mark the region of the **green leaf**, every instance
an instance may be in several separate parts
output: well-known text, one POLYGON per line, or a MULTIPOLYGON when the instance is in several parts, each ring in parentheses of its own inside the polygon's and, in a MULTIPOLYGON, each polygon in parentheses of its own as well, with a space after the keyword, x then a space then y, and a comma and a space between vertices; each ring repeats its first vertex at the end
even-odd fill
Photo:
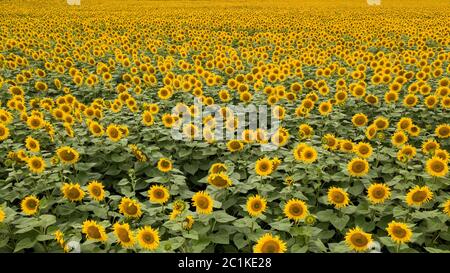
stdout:
POLYGON ((22 251, 20 250, 31 248, 35 245, 36 241, 35 239, 32 239, 28 237, 24 238, 17 243, 15 248, 14 251, 15 252, 22 251))
POLYGON ((330 219, 331 224, 338 230, 343 230, 350 219, 351 218, 347 215, 343 215, 342 217, 339 217, 335 215, 335 216, 330 219))
POLYGON ((226 211, 220 210, 222 211, 218 211, 214 212, 214 218, 215 218, 217 222, 221 223, 225 223, 230 222, 236 219, 236 217, 230 215, 225 212, 226 211))
POLYGON ((275 229, 277 230, 284 231, 288 232, 290 229, 292 225, 289 220, 289 219, 286 218, 280 221, 271 223, 270 226, 275 229))

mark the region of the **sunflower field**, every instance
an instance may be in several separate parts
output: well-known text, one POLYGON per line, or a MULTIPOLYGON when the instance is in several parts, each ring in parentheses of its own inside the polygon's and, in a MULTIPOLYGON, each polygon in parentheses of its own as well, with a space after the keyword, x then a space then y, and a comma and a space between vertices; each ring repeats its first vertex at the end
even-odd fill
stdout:
POLYGON ((381 5, 368 5, 367 0, 275 1, 156 1, 82 0, 80 6, 69 6, 66 1, 4 0, 0 5, 0 252, 166 252, 243 253, 366 252, 450 252, 450 181, 448 168, 450 156, 450 24, 450 3, 445 0, 382 0, 381 5), (236 116, 231 106, 267 106, 269 117, 280 124, 275 131, 262 127, 237 130, 246 120, 236 116), (204 115, 195 100, 202 106, 217 106, 217 114, 204 115), (223 129, 230 137, 218 140, 215 133, 223 129), (182 139, 173 139, 173 128, 180 128, 182 139), (185 121, 185 117, 200 119, 200 124, 185 121), (276 148, 267 150, 261 148, 269 144, 276 148))

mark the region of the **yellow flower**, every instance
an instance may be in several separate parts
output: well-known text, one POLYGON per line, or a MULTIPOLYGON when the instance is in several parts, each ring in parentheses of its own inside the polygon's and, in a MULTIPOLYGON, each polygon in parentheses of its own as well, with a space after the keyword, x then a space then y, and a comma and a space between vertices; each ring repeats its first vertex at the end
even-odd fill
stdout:
POLYGON ((30 151, 35 153, 40 151, 40 145, 39 141, 30 136, 28 136, 25 141, 26 145, 26 148, 30 151))
POLYGON ((398 243, 398 244, 402 243, 406 243, 410 241, 412 236, 412 232, 410 228, 404 223, 393 221, 392 222, 388 224, 387 230, 388 234, 394 242, 398 243))
POLYGON ((213 164, 212 164, 209 170, 209 172, 215 174, 215 173, 226 172, 227 170, 227 168, 225 164, 221 163, 215 163, 213 164))
POLYGON ((74 202, 81 201, 84 197, 85 193, 84 192, 81 188, 79 184, 75 183, 64 183, 62 187, 61 186, 61 190, 63 193, 65 198, 72 202, 74 202))
POLYGON ((0 123, 0 142, 6 140, 9 136, 10 135, 9 130, 4 124, 0 123))
POLYGON ((119 212, 121 213, 125 216, 131 218, 138 218, 142 215, 141 206, 138 201, 134 200, 131 199, 127 197, 123 197, 119 205, 119 212))
POLYGON ((367 116, 365 114, 361 113, 356 113, 352 118, 352 122, 354 126, 358 127, 365 126, 367 124, 368 120, 367 116))
POLYGON ((351 229, 346 233, 345 240, 347 245, 353 250, 360 252, 366 251, 367 250, 369 245, 372 241, 372 235, 364 232, 361 228, 357 227, 356 227, 352 229, 351 229))
POLYGON ((402 131, 396 131, 392 136, 391 141, 394 146, 399 147, 408 141, 408 138, 406 134, 402 131))
POLYGON ((334 205, 336 209, 337 208, 341 208, 346 206, 349 204, 349 200, 348 193, 346 192, 341 188, 331 187, 328 191, 328 199, 329 203, 334 205))
POLYGON ((252 217, 256 217, 260 215, 266 210, 266 206, 267 202, 266 199, 265 199, 258 195, 256 195, 248 198, 246 205, 247 211, 252 217))
POLYGON ((46 165, 44 161, 41 157, 35 156, 28 158, 28 166, 31 172, 38 174, 42 173, 45 169, 46 165))
POLYGON ((159 185, 153 185, 148 191, 148 195, 150 202, 154 203, 163 204, 167 202, 169 200, 170 196, 169 191, 165 186, 159 185))
POLYGON ((426 161, 426 171, 430 176, 437 177, 444 177, 448 172, 448 162, 439 157, 435 156, 426 161))
POLYGON ((97 201, 101 201, 104 199, 105 195, 104 186, 101 182, 94 180, 88 184, 87 189, 91 198, 97 201))
POLYGON ((433 194, 427 186, 419 187, 421 186, 415 186, 414 188, 410 189, 406 196, 406 201, 409 206, 411 206, 415 205, 419 206, 433 199, 433 194))
POLYGON ((62 162, 66 164, 75 164, 79 159, 79 153, 74 149, 68 146, 64 146, 59 148, 58 148, 56 153, 61 161, 62 162))
POLYGON ((157 164, 157 168, 162 172, 166 173, 172 170, 172 163, 170 159, 166 158, 160 158, 157 164))
POLYGON ((226 173, 213 173, 209 175, 208 176, 208 183, 218 188, 226 188, 232 185, 232 181, 231 180, 226 173))
POLYGON ((88 127, 89 125, 89 129, 93 136, 94 135, 95 137, 99 137, 103 136, 104 132, 104 129, 102 125, 96 121, 90 121, 88 127))
POLYGON ((450 136, 450 125, 448 124, 441 124, 437 126, 435 130, 435 133, 438 138, 449 138, 450 136))
POLYGON ((158 248, 160 239, 159 240, 159 235, 158 231, 148 226, 139 229, 137 235, 137 239, 139 243, 139 244, 142 248, 150 250, 154 250, 158 248))
POLYGON ((183 221, 182 223, 182 227, 184 230, 188 230, 192 229, 192 227, 195 221, 192 215, 188 215, 183 221))
POLYGON ((374 183, 373 185, 372 183, 368 189, 368 197, 370 201, 371 202, 375 204, 384 203, 385 200, 390 197, 391 192, 390 191, 390 187, 385 184, 378 183, 374 183))
POLYGON ((306 203, 301 200, 297 199, 292 199, 288 201, 284 207, 284 213, 288 218, 293 220, 297 222, 298 221, 305 218, 308 214, 308 209, 306 203))
POLYGON ((212 213, 213 209, 213 200, 208 193, 203 191, 198 191, 200 192, 195 193, 193 197, 192 198, 193 204, 196 209, 197 213, 202 214, 208 214, 212 213))
POLYGON ((310 146, 306 146, 302 149, 301 156, 301 161, 308 164, 315 162, 317 159, 317 153, 316 149, 310 146))
POLYGON ((446 201, 443 205, 443 212, 447 214, 450 218, 450 199, 446 201))
POLYGON ((286 252, 287 248, 286 247, 286 243, 277 236, 274 236, 269 233, 267 233, 258 239, 258 240, 256 245, 254 246, 253 251, 255 253, 282 253, 286 252))
POLYGON ((28 125, 30 129, 35 130, 42 128, 44 125, 44 120, 39 116, 35 116, 33 115, 27 118, 27 125, 28 125))
POLYGON ((235 152, 240 151, 242 150, 244 146, 242 142, 239 140, 231 140, 227 142, 227 147, 230 152, 235 152))
POLYGON ((149 126, 153 125, 154 121, 154 118, 151 112, 149 111, 144 111, 144 113, 142 115, 142 122, 145 126, 149 126))
POLYGON ((5 217, 5 213, 1 207, 0 208, 0 222, 1 224, 4 220, 6 216, 5 217))
POLYGON ((114 233, 116 237, 118 242, 120 243, 122 247, 127 248, 133 247, 135 244, 135 238, 132 231, 131 230, 128 223, 122 223, 124 224, 116 223, 113 226, 114 233))
POLYGON ((32 215, 36 214, 39 208, 39 203, 41 202, 33 195, 32 195, 25 197, 21 202, 21 211, 27 215, 32 215))
POLYGON ((107 235, 103 226, 99 225, 96 221, 91 220, 87 220, 83 222, 82 231, 86 236, 87 239, 91 240, 100 241, 102 242, 107 240, 107 235))
POLYGON ((348 171, 351 176, 360 177, 364 176, 368 173, 369 169, 369 164, 367 161, 367 160, 359 158, 354 158, 348 163, 347 168, 348 171))
POLYGON ((111 124, 107 127, 106 132, 107 134, 109 139, 114 142, 115 142, 119 141, 122 137, 122 132, 118 126, 114 124, 111 124))
POLYGON ((355 152, 357 156, 367 159, 368 158, 372 155, 373 151, 373 150, 372 146, 368 143, 364 142, 359 142, 354 148, 354 152, 355 152))
POLYGON ((266 157, 260 159, 258 159, 255 165, 255 171, 258 175, 262 176, 266 176, 270 175, 273 171, 273 164, 271 160, 266 157))

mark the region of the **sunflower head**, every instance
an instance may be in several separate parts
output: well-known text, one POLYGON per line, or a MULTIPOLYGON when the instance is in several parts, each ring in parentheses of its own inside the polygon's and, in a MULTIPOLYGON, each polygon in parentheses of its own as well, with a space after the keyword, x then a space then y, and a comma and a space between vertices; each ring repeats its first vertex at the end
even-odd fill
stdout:
POLYGON ((269 233, 267 233, 263 235, 263 236, 259 238, 256 244, 253 249, 254 254, 255 253, 283 253, 287 251, 286 243, 277 236, 274 236, 269 233))
POLYGON ((59 148, 58 147, 57 152, 56 152, 61 162, 65 164, 75 164, 79 159, 79 153, 74 149, 68 146, 64 146, 59 148))
POLYGON ((141 206, 139 202, 135 200, 131 199, 127 197, 123 197, 119 205, 119 212, 123 214, 125 217, 132 218, 138 218, 142 215, 141 206))
POLYGON ((118 242, 121 246, 125 248, 129 248, 134 246, 136 241, 132 231, 131 230, 128 223, 122 223, 124 224, 116 223, 113 226, 113 230, 118 242))
POLYGON ((410 228, 404 223, 393 221, 392 222, 388 224, 387 230, 388 234, 394 242, 398 243, 398 244, 402 243, 406 243, 410 241, 412 236, 412 232, 410 228))
POLYGON ((218 188, 226 188, 232 185, 232 181, 231 180, 226 173, 220 172, 222 173, 213 173, 209 175, 208 176, 208 183, 218 188))
POLYGON ((341 208, 344 207, 348 205, 350 200, 349 201, 348 193, 346 192, 341 188, 331 187, 328 191, 328 199, 329 203, 334 205, 336 209, 337 208, 341 208))
POLYGON ((101 182, 94 180, 88 184, 87 189, 91 198, 97 201, 101 201, 104 199, 105 195, 104 186, 101 182))
POLYGON ((265 199, 258 195, 256 195, 248 198, 246 205, 247 212, 253 217, 256 217, 260 215, 266 210, 266 206, 267 202, 266 199, 265 199))
POLYGON ((273 171, 273 163, 269 158, 265 157, 264 158, 258 159, 256 163, 255 164, 255 173, 261 176, 266 176, 270 175, 273 171))
POLYGON ((32 195, 25 197, 21 202, 21 209, 24 214, 28 215, 32 215, 36 214, 39 208, 39 203, 40 203, 39 199, 35 196, 33 195, 32 195))
POLYGON ((368 173, 369 169, 369 164, 366 159, 358 158, 354 158, 348 163, 347 168, 348 171, 351 176, 360 177, 364 176, 368 173))
POLYGON ((357 227, 356 227, 352 229, 351 229, 346 233, 345 240, 347 245, 353 250, 360 252, 366 251, 367 250, 369 245, 372 241, 371 234, 365 233, 361 228, 357 227))
POLYGON ((198 191, 200 192, 195 193, 193 197, 192 198, 193 204, 196 209, 197 213, 204 214, 208 214, 212 213, 213 209, 213 200, 208 193, 203 191, 198 191))
POLYGON ((148 191, 148 195, 150 202, 155 203, 162 204, 166 203, 169 199, 170 196, 169 191, 165 186, 159 185, 153 185, 148 191))
POLYGON ((390 187, 385 184, 378 183, 374 183, 373 185, 372 183, 368 189, 368 197, 371 203, 376 204, 384 203, 386 199, 390 197, 391 192, 390 191, 390 187))
POLYGON ((427 186, 419 187, 421 186, 415 186, 414 188, 410 189, 406 196, 406 201, 409 206, 415 206, 413 205, 419 206, 433 199, 433 194, 427 186))
POLYGON ((284 212, 285 216, 292 220, 296 221, 296 222, 305 218, 308 214, 308 209, 306 204, 304 201, 297 199, 292 199, 288 201, 284 207, 284 212))
POLYGON ((147 226, 146 226, 139 229, 137 234, 137 238, 139 245, 143 248, 147 250, 154 250, 158 248, 160 240, 159 236, 159 232, 151 227, 147 226))
POLYGON ((82 231, 86 236, 86 238, 90 240, 101 241, 103 242, 107 240, 107 235, 103 226, 99 225, 96 221, 91 220, 87 220, 83 222, 82 231))
POLYGON ((166 173, 173 169, 172 161, 170 159, 166 158, 162 158, 158 160, 157 167, 159 171, 166 173))

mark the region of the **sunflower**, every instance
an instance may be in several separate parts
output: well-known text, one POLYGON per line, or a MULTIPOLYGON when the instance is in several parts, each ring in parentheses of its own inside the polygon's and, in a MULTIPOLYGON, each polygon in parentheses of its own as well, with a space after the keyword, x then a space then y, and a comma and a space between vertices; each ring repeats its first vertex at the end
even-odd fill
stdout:
POLYGON ((172 162, 170 159, 166 158, 160 158, 157 164, 157 168, 162 172, 166 173, 172 170, 173 167, 172 162))
POLYGON ((114 142, 115 142, 119 141, 122 137, 122 132, 118 126, 114 124, 111 124, 107 127, 106 132, 107 134, 109 139, 114 142))
POLYGON ((91 220, 87 220, 83 222, 82 231, 86 236, 87 239, 90 240, 100 241, 103 242, 107 240, 107 235, 103 226, 99 225, 96 221, 91 220))
POLYGON ((388 233, 388 234, 394 242, 398 244, 410 242, 412 236, 412 232, 410 228, 404 223, 393 221, 389 223, 387 228, 386 229, 388 233))
POLYGON ((450 136, 450 125, 448 124, 441 124, 437 126, 435 130, 435 133, 438 138, 449 138, 450 136))
POLYGON ((324 144, 326 149, 332 150, 336 150, 338 147, 339 142, 338 141, 334 135, 330 134, 326 134, 322 139, 322 141, 324 144))
POLYGON ((317 152, 315 148, 309 146, 305 146, 301 153, 301 160, 305 163, 309 164, 315 162, 317 159, 317 152))
POLYGON ((431 157, 433 158, 427 160, 426 163, 426 171, 430 176, 437 177, 444 177, 448 172, 448 162, 439 157, 435 156, 431 157))
POLYGON ((385 184, 378 183, 374 183, 373 185, 372 183, 368 189, 368 197, 371 203, 377 204, 384 203, 386 199, 390 197, 391 194, 389 186, 385 184))
POLYGON ((377 132, 377 127, 373 124, 369 126, 366 129, 365 133, 366 137, 370 140, 374 138, 377 132))
POLYGON ((221 163, 215 163, 213 164, 212 164, 209 170, 209 172, 213 174, 222 172, 226 172, 227 170, 227 166, 225 164, 221 163))
POLYGON ((208 183, 218 188, 226 188, 232 185, 232 181, 231 180, 226 173, 213 173, 208 176, 208 183))
POLYGON ((39 141, 30 136, 28 136, 25 141, 26 147, 29 151, 34 152, 36 153, 40 151, 40 145, 39 141))
POLYGON ((2 223, 5 219, 5 213, 1 207, 0 208, 0 223, 2 223))
POLYGON ((10 135, 9 130, 4 124, 0 123, 0 141, 2 141, 6 140, 9 136, 10 135))
POLYGON ((256 160, 258 161, 255 164, 255 173, 261 176, 266 176, 270 175, 273 171, 273 164, 271 160, 266 157, 256 160))
POLYGON ((29 158, 27 163, 29 168, 32 173, 38 174, 42 173, 45 169, 46 165, 44 161, 41 157, 35 156, 29 158))
POLYGON ((372 146, 368 143, 364 142, 359 142, 354 148, 354 152, 355 152, 357 156, 367 159, 368 158, 372 155, 373 150, 372 146))
POLYGON ((158 248, 160 240, 158 230, 153 229, 153 228, 148 226, 144 226, 144 227, 139 229, 137 235, 137 239, 140 246, 145 249, 150 250, 154 250, 158 248))
POLYGON ((175 117, 168 113, 167 113, 163 115, 161 119, 163 123, 164 126, 168 128, 170 128, 174 125, 175 121, 175 117))
POLYGON ((37 196, 31 195, 26 197, 21 201, 21 209, 24 214, 28 215, 32 215, 36 214, 39 208, 39 204, 40 202, 38 198, 35 197, 37 196))
POLYGON ((319 113, 323 116, 325 116, 331 113, 333 109, 332 108, 332 104, 328 101, 326 102, 324 102, 320 103, 319 108, 319 113))
POLYGON ((79 159, 79 153, 74 149, 68 146, 64 146, 59 148, 58 148, 56 153, 61 161, 62 162, 66 164, 75 164, 79 159))
POLYGON ((415 188, 410 189, 406 196, 406 201, 409 206, 411 206, 415 205, 419 206, 429 201, 433 198, 433 194, 427 186, 420 187, 418 186, 413 187, 415 188))
POLYGON ((282 253, 286 252, 287 248, 286 247, 286 243, 277 236, 274 236, 269 233, 267 233, 258 239, 257 243, 253 248, 253 252, 256 253, 282 253))
POLYGON ((96 121, 90 121, 89 125, 88 126, 90 131, 95 137, 99 137, 103 136, 104 132, 104 130, 103 126, 96 121))
POLYGON ((409 132, 410 136, 414 136, 415 137, 419 135, 421 130, 420 127, 416 126, 418 125, 413 125, 408 129, 408 134, 409 132))
POLYGON ((104 199, 105 195, 104 186, 101 182, 94 180, 90 182, 87 187, 88 192, 92 199, 93 199, 97 201, 101 201, 104 199))
POLYGON ((355 144, 350 140, 342 139, 344 140, 340 140, 339 145, 341 151, 347 153, 352 152, 354 149, 355 144))
POLYGON ((394 146, 399 147, 408 141, 408 138, 406 134, 402 131, 396 131, 392 136, 391 141, 394 146))
POLYGON ((356 158, 354 158, 348 163, 347 168, 348 171, 351 176, 360 177, 364 176, 368 173, 369 169, 369 164, 366 159, 356 158))
POLYGON ((187 215, 189 216, 186 216, 182 223, 182 228, 185 230, 191 230, 193 225, 195 221, 192 215, 187 215))
POLYGON ((227 147, 230 152, 235 152, 240 151, 242 150, 244 146, 242 142, 239 140, 231 140, 227 142, 227 147))
POLYGON ((299 134, 302 139, 309 138, 314 134, 314 130, 313 129, 310 125, 306 124, 301 124, 299 127, 299 134))
POLYGON ((81 201, 84 197, 85 193, 84 192, 81 188, 79 184, 75 183, 64 183, 62 187, 61 186, 61 190, 63 193, 65 198, 72 202, 74 202, 81 201))
POLYGON ((450 155, 447 150, 441 149, 436 149, 434 152, 434 156, 437 157, 438 157, 447 162, 449 161, 450 157, 450 155))
POLYGON ((351 249, 360 252, 366 251, 368 248, 369 244, 371 244, 372 240, 372 235, 368 233, 365 233, 362 229, 357 226, 357 227, 354 228, 349 230, 346 234, 345 239, 346 243, 350 248, 351 249))
POLYGON ((28 125, 30 129, 35 130, 42 128, 44 125, 44 120, 39 116, 31 115, 33 116, 28 117, 26 121, 27 121, 27 125, 28 125))
POLYGON ((407 144, 408 145, 403 145, 401 149, 399 150, 397 154, 397 158, 401 161, 403 160, 401 160, 403 156, 407 158, 405 159, 412 159, 416 154, 416 148, 412 146, 407 144))
POLYGON ((346 192, 341 188, 331 187, 328 191, 328 199, 329 203, 334 205, 336 209, 337 208, 341 208, 346 206, 349 204, 349 200, 348 193, 346 192))
POLYGON ((308 214, 308 209, 306 203, 298 199, 290 199, 286 204, 284 207, 284 213, 288 219, 291 219, 297 222, 300 220, 305 218, 308 214))
POLYGON ((154 118, 151 112, 149 111, 144 111, 142 115, 142 122, 145 126, 149 126, 153 125, 154 121, 154 118))
POLYGON ((443 212, 449 216, 450 218, 450 199, 446 201, 443 205, 443 212))
POLYGON ((193 204, 196 208, 197 213, 202 214, 208 214, 212 213, 213 209, 213 200, 208 193, 203 191, 198 191, 200 192, 195 193, 193 197, 192 198, 193 204))
POLYGON ((359 127, 364 126, 368 123, 368 119, 366 115, 362 113, 356 113, 352 118, 352 122, 354 126, 359 127))
POLYGON ((134 200, 131 199, 127 197, 123 197, 119 205, 119 212, 123 214, 125 217, 134 218, 138 218, 142 215, 141 206, 138 201, 134 200))
POLYGON ((247 199, 246 206, 247 211, 252 217, 256 217, 260 215, 266 210, 266 206, 267 202, 266 199, 258 195, 254 195, 256 196, 252 196, 247 199))
POLYGON ((169 190, 164 186, 160 185, 153 185, 148 191, 148 197, 150 201, 150 202, 154 203, 163 204, 167 202, 169 200, 170 196, 169 190))
POLYGON ((389 127, 389 123, 388 119, 387 119, 383 117, 379 117, 375 119, 373 123, 374 124, 376 129, 379 130, 383 130, 388 128, 389 127))
POLYGON ((135 244, 135 238, 132 231, 131 230, 129 224, 127 223, 119 224, 121 223, 115 223, 113 226, 113 230, 118 242, 120 243, 122 247, 127 248, 133 247, 135 244))
POLYGON ((400 130, 404 130, 408 131, 413 124, 413 122, 411 118, 408 118, 402 117, 397 124, 397 129, 400 130))

